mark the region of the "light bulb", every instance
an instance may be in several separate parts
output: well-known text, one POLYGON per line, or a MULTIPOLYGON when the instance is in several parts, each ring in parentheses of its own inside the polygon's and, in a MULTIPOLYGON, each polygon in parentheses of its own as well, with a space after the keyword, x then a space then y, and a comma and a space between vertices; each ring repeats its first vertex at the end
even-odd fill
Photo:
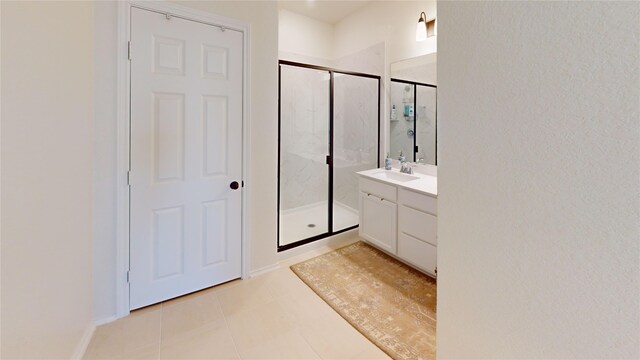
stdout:
POLYGON ((427 34, 426 25, 424 21, 420 21, 417 25, 416 30, 416 41, 420 42, 426 40, 427 36, 427 34))

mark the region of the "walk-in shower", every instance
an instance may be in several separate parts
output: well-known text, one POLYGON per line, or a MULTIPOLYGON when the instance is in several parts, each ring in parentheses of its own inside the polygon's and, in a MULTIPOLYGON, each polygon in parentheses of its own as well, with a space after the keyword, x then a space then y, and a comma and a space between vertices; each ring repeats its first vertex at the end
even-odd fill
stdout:
POLYGON ((379 163, 380 113, 380 76, 336 70, 329 68, 285 61, 279 61, 279 112, 278 249, 281 251, 358 227, 358 186, 356 172, 377 167, 379 163))

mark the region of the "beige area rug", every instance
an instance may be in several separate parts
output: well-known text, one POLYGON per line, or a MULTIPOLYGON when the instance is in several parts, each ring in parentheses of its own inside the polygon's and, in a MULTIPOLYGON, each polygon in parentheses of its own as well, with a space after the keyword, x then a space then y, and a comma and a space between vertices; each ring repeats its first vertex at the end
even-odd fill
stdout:
POLYGON ((436 311, 436 284, 435 280, 411 268, 363 242, 358 242, 334 251, 292 266, 292 270, 329 305, 366 337, 394 359, 435 359, 436 311))

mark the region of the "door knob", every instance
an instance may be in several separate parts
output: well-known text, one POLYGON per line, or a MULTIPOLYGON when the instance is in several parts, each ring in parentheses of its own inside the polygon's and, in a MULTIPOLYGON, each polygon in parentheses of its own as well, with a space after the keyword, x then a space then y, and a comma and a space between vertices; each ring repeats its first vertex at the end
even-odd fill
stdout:
POLYGON ((239 187, 239 183, 236 181, 234 181, 230 183, 230 188, 234 190, 237 190, 239 187))

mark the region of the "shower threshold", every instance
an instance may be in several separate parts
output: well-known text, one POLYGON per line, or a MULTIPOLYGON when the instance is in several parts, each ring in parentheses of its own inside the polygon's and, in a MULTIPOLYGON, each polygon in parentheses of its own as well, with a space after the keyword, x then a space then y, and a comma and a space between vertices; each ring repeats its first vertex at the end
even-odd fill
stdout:
MULTIPOLYGON (((280 246, 287 245, 305 239, 328 232, 328 206, 326 201, 281 211, 280 218, 280 246)), ((333 208, 333 226, 335 232, 358 224, 359 220, 357 211, 341 203, 334 201, 333 208)))

